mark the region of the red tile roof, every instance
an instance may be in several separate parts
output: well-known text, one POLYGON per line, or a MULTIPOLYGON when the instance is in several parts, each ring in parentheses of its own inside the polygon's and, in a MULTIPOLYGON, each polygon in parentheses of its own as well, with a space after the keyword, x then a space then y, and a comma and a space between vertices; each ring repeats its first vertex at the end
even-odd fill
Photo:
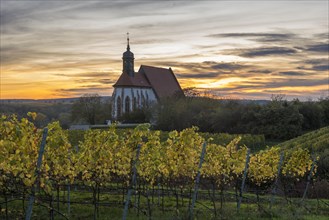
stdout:
POLYGON ((114 85, 114 87, 149 87, 153 88, 156 96, 161 99, 162 98, 174 95, 175 93, 184 94, 171 68, 168 69, 149 66, 141 65, 139 71, 135 73, 134 77, 130 77, 127 73, 123 73, 118 80, 114 85))
POLYGON ((154 90, 157 97, 160 98, 171 96, 175 94, 176 93, 183 93, 181 88, 174 74, 171 69, 171 68, 168 69, 149 66, 141 65, 139 72, 140 72, 144 73, 148 81, 154 90))
POLYGON ((151 87, 151 86, 148 81, 145 77, 145 75, 139 72, 135 72, 134 77, 129 76, 127 73, 122 73, 118 80, 113 86, 116 87, 121 86, 138 87, 151 87))

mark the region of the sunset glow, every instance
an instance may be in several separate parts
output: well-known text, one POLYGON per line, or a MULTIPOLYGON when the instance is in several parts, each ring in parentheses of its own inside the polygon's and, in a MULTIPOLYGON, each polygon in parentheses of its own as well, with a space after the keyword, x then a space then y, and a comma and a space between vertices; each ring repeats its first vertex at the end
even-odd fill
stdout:
POLYGON ((87 93, 94 93, 110 96, 113 90, 112 86, 122 72, 122 54, 126 48, 126 32, 130 32, 131 51, 135 54, 135 72, 141 64, 168 68, 172 68, 183 88, 194 87, 202 91, 209 91, 219 96, 252 99, 269 99, 272 94, 286 94, 288 99, 298 98, 302 100, 315 99, 329 95, 329 81, 328 1, 142 1, 1 1, 1 99, 36 99, 68 97, 77 97, 87 93))

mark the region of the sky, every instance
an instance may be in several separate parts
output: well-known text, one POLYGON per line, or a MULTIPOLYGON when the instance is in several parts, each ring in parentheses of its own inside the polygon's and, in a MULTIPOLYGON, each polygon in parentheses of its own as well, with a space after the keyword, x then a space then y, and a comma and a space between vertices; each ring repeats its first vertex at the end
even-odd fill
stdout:
POLYGON ((135 56, 135 72, 142 64, 167 68, 172 68, 182 88, 193 87, 199 91, 213 94, 223 98, 252 99, 270 99, 272 95, 285 95, 287 99, 314 100, 329 95, 329 4, 327 0, 315 1, 265 1, 201 1, 107 1, 85 0, 81 1, 59 0, 54 1, 0 0, 1 79, 0 99, 36 99, 78 97, 87 93, 97 93, 103 96, 110 96, 113 91, 113 85, 122 72, 122 54, 126 49, 126 33, 129 32, 131 50, 135 56))

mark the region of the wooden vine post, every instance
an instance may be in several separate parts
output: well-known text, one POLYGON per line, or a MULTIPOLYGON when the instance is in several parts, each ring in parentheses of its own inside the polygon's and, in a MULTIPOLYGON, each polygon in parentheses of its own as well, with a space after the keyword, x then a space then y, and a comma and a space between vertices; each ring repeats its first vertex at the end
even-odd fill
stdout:
POLYGON ((42 140, 40 148, 38 155, 37 165, 36 170, 36 176, 37 176, 35 184, 32 186, 31 193, 29 197, 29 201, 26 213, 25 220, 30 220, 32 215, 32 211, 35 198, 36 185, 39 185, 40 171, 41 166, 42 162, 42 158, 43 156, 46 143, 46 139, 48 134, 48 128, 44 128, 43 133, 42 140))
POLYGON ((192 202, 190 208, 189 219, 193 219, 193 213, 196 200, 200 178, 201 173, 200 172, 204 159, 204 158, 206 151, 206 142, 204 142, 201 154, 199 163, 198 170, 195 182, 195 186, 193 195, 192 202))
POLYGON ((239 213, 241 203, 242 201, 242 196, 245 184, 245 181, 246 179, 249 166, 250 156, 250 150, 248 147, 246 158, 245 168, 244 170, 242 182, 240 190, 238 203, 237 206, 237 210, 239 213))
POLYGON ((140 149, 141 149, 141 145, 140 144, 137 146, 136 157, 136 158, 134 162, 133 163, 133 173, 131 185, 128 190, 127 197, 125 203, 123 214, 123 215, 122 219, 125 220, 127 219, 127 217, 129 205, 130 200, 133 189, 134 185, 135 186, 137 171, 136 165, 139 159, 140 149))
POLYGON ((282 164, 283 164, 284 156, 284 152, 281 152, 280 157, 279 163, 278 166, 278 171, 277 176, 275 181, 274 186, 272 190, 272 193, 270 202, 270 206, 269 208, 271 209, 274 202, 274 196, 276 195, 276 191, 278 186, 278 182, 281 170, 282 164))
POLYGON ((303 202, 306 197, 309 186, 313 173, 315 166, 316 160, 315 156, 314 159, 313 159, 311 167, 310 172, 307 178, 307 184, 305 188, 301 202, 302 204, 303 202))

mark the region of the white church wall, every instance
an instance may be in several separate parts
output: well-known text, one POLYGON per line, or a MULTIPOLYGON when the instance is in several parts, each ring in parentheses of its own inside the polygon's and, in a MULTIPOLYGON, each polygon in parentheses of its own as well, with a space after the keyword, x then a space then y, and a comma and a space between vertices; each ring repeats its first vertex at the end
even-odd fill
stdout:
POLYGON ((122 109, 121 110, 122 114, 126 113, 127 111, 125 110, 129 110, 129 112, 133 112, 133 108, 134 98, 136 101, 136 109, 140 109, 145 106, 143 105, 148 105, 151 103, 157 102, 157 99, 154 92, 152 88, 136 87, 129 87, 125 88, 121 87, 116 87, 114 90, 112 97, 112 115, 115 119, 119 117, 118 109, 122 109), (129 97, 129 106, 126 106, 126 98, 129 97), (118 99, 121 99, 121 106, 118 107, 118 99))

